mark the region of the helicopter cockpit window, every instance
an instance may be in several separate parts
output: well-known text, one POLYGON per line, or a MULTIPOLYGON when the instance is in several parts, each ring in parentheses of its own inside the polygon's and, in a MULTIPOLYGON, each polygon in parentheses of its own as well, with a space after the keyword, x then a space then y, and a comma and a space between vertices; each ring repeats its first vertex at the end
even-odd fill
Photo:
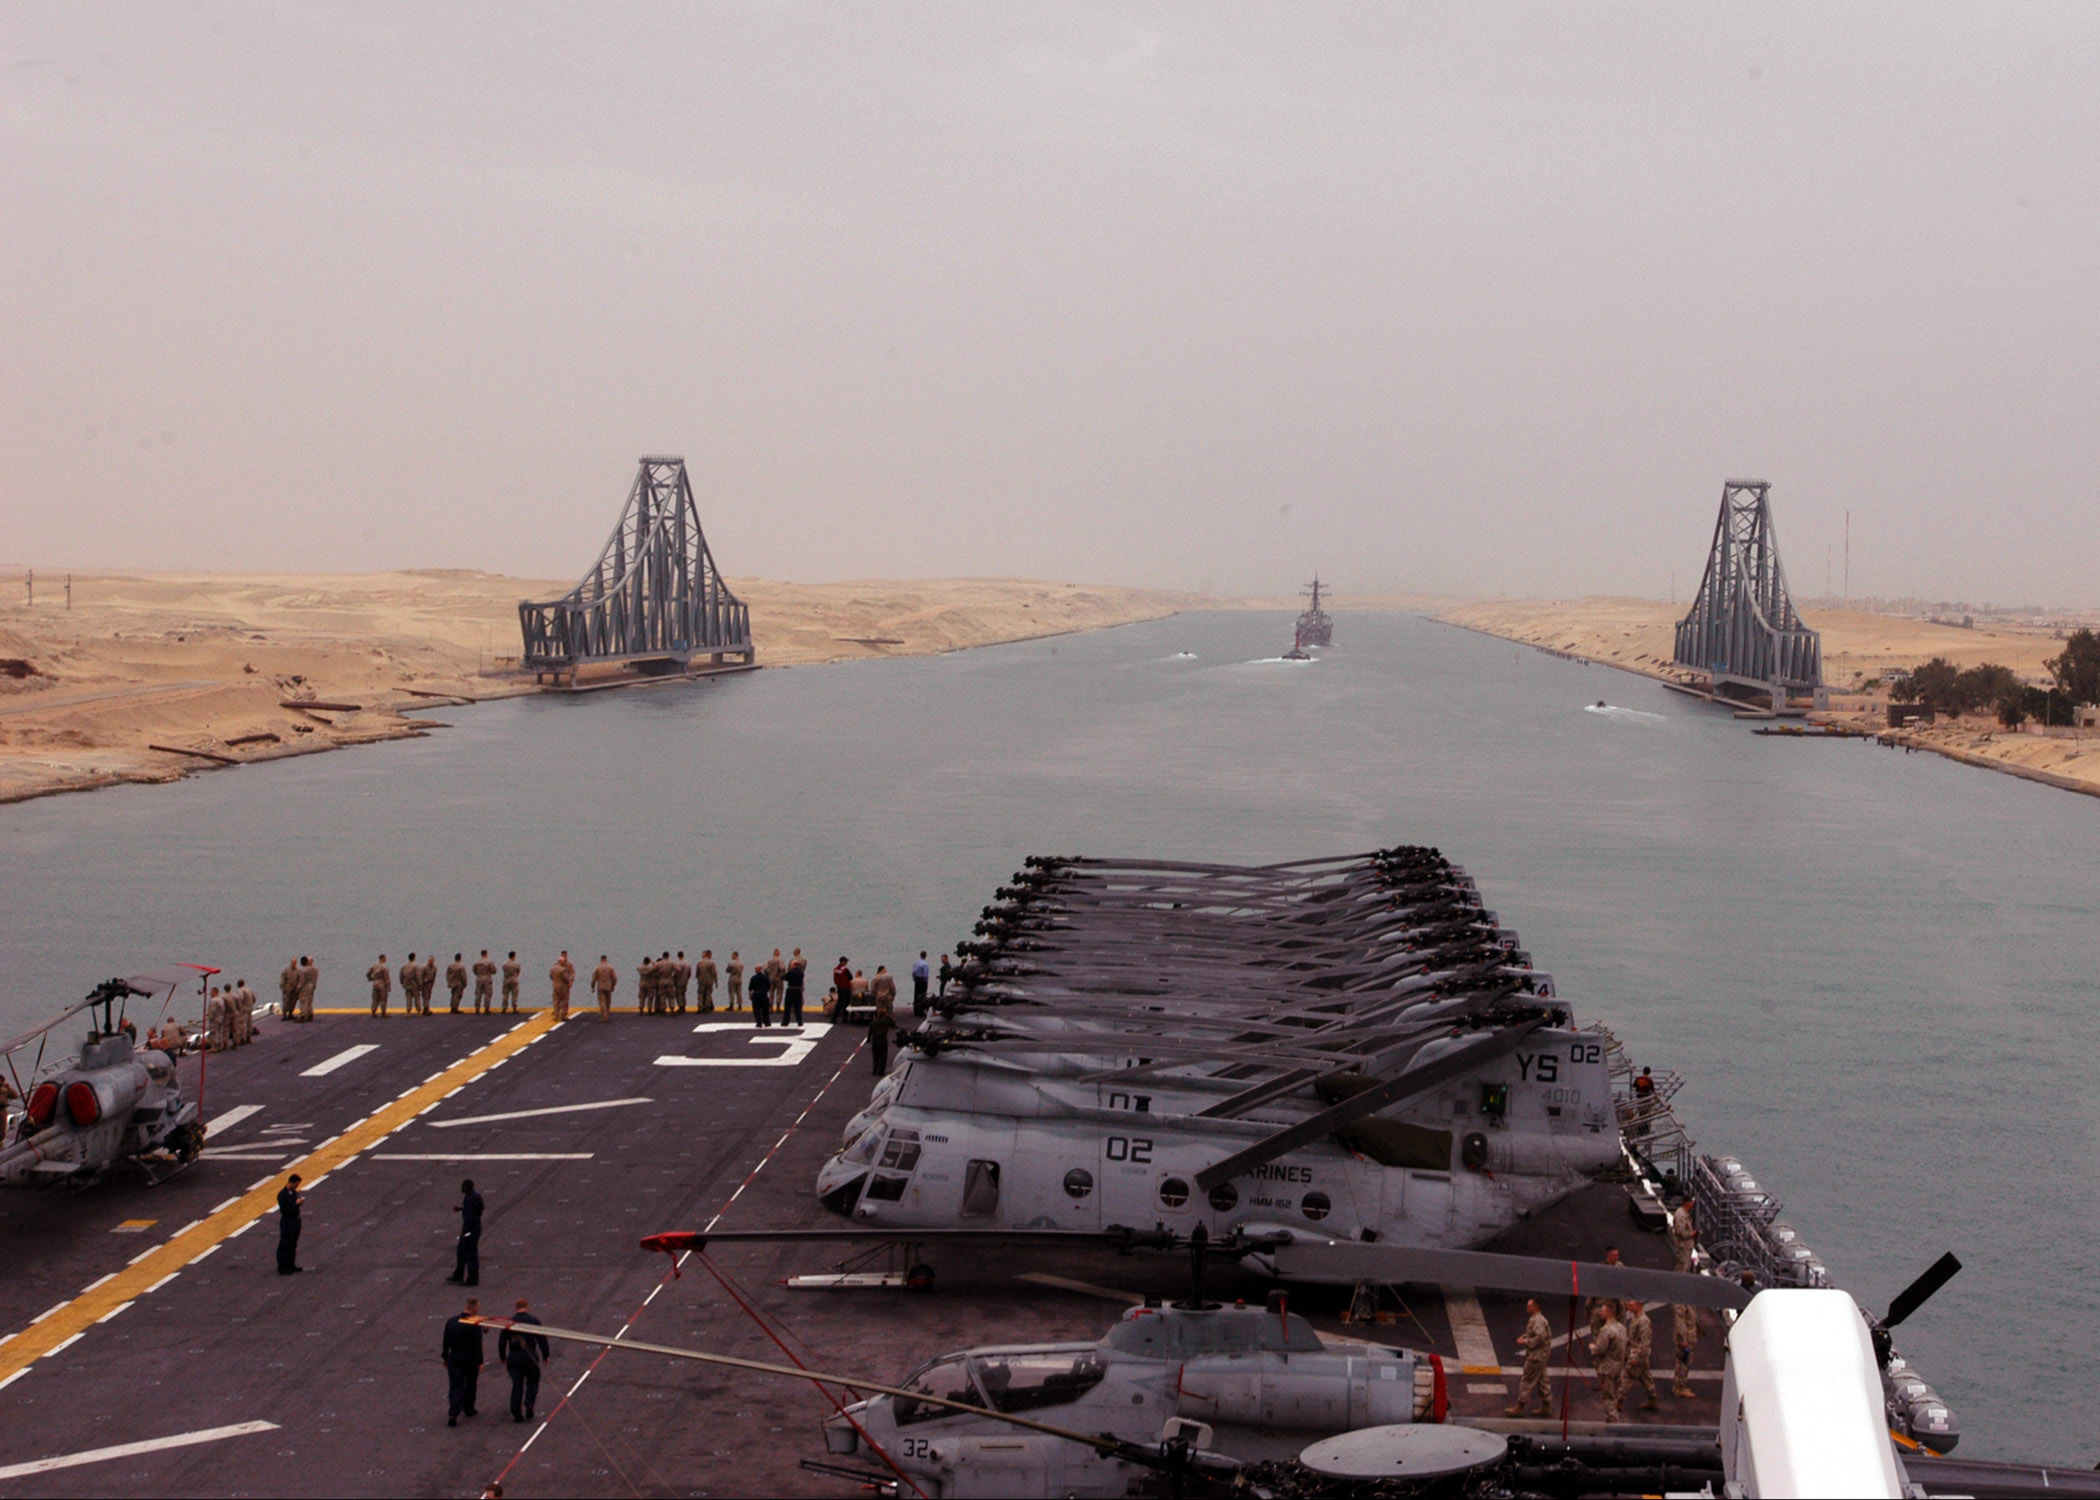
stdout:
POLYGON ((1087 1393, 1104 1378, 1105 1368, 1094 1350, 972 1356, 979 1383, 994 1407, 1001 1412, 1015 1413, 1068 1403, 1087 1393))
POLYGON ((883 1141, 880 1130, 871 1129, 857 1140, 844 1154, 844 1159, 851 1164, 862 1166, 872 1165, 883 1141))
MULTIPOLYGON (((960 1357, 933 1362, 903 1382, 903 1388, 916 1393, 979 1406, 985 1402, 971 1382, 966 1362, 960 1357)), ((894 1402, 895 1419, 900 1426, 935 1420, 955 1414, 951 1408, 901 1397, 894 1402)))
POLYGON ((914 1169, 918 1161, 921 1149, 917 1131, 905 1129, 891 1130, 878 1163, 881 1167, 908 1173, 914 1169))

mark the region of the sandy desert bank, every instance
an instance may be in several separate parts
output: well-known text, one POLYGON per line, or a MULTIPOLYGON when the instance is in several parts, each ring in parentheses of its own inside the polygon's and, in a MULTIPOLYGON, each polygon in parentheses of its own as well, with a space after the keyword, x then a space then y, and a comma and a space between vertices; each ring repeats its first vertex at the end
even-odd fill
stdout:
MULTIPOLYGON (((518 600, 558 597, 569 585, 468 571, 417 571, 360 575, 75 574, 68 609, 61 575, 39 577, 33 608, 18 577, 0 614, 0 802, 125 782, 172 780, 196 770, 427 732, 429 721, 406 710, 533 691, 505 667, 519 650, 518 600)), ((758 659, 769 667, 938 652, 1159 618, 1219 601, 1164 591, 997 579, 802 584, 732 579, 732 587, 751 605, 758 659)))
MULTIPOLYGON (((1805 622, 1822 633, 1825 679, 1833 693, 1833 711, 1814 718, 1885 731, 1885 693, 1845 691, 1896 667, 1908 668, 1938 655, 1961 667, 1995 661, 2038 683, 2049 675, 2043 662, 2063 649, 2055 629, 1993 623, 1970 629, 1907 616, 1855 611, 1802 611, 1805 622)), ((1437 610, 1437 618, 1470 629, 1666 680, 1679 680, 1684 673, 1670 665, 1675 623, 1686 607, 1654 600, 1594 596, 1575 600, 1506 600, 1465 602, 1437 610)), ((2100 732, 2040 734, 2006 731, 1988 718, 1974 717, 1904 731, 1892 741, 2072 789, 2100 794, 2100 732)))

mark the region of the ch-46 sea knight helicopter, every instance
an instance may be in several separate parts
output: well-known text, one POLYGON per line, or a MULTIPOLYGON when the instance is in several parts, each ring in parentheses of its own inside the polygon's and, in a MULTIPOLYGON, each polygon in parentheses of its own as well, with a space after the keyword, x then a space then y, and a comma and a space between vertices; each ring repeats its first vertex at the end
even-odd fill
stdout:
POLYGON ((137 1047, 123 1024, 130 999, 162 997, 164 1010, 184 984, 206 982, 217 969, 183 964, 172 970, 106 981, 52 1020, 0 1046, 23 1106, 0 1134, 0 1187, 92 1182, 121 1161, 133 1161, 154 1177, 157 1163, 182 1165, 196 1158, 204 1139, 197 1100, 185 1098, 174 1059, 159 1049, 137 1047), (46 1062, 45 1053, 56 1029, 84 1011, 90 1026, 76 1054, 46 1062), (17 1059, 35 1043, 26 1081, 17 1067, 17 1059))
POLYGON ((843 1149, 819 1173, 818 1194, 832 1211, 899 1239, 933 1228, 1205 1231, 1212 1242, 1261 1240, 1254 1264, 1283 1278, 1353 1281, 1375 1275, 1373 1247, 1462 1248, 1481 1244, 1624 1162, 1601 1033, 1585 1030, 1464 873, 1433 849, 1401 847, 1370 854, 1254 867, 1080 858, 1031 858, 964 944, 959 978, 846 1129, 843 1149), (1350 1257, 1300 1246, 1359 1246, 1350 1257))

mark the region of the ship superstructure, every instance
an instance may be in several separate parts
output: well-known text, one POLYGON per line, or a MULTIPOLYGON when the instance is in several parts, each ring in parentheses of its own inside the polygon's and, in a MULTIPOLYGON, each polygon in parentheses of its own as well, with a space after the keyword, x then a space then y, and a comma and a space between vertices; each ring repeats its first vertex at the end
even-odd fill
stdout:
POLYGON ((1299 616, 1296 623, 1296 642, 1299 649, 1331 646, 1333 636, 1333 624, 1331 616, 1322 608, 1322 585, 1317 575, 1304 592, 1309 601, 1308 606, 1299 616))

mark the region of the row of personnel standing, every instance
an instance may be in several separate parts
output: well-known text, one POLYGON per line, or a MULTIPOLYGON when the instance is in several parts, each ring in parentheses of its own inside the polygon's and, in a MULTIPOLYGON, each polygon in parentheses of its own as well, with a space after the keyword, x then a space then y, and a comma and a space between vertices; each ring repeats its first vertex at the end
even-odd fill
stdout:
MULTIPOLYGON (((636 1010, 638 1014, 714 1013, 716 988, 723 985, 725 1010, 740 1010, 748 996, 755 1022, 760 1026, 775 1024, 774 1009, 780 1010, 778 1024, 802 1025, 807 962, 797 947, 786 960, 777 948, 769 959, 748 967, 735 950, 724 965, 717 965, 711 949, 703 949, 698 962, 688 962, 684 950, 644 958, 636 967, 636 1010)), ((604 953, 589 977, 588 991, 595 999, 600 1021, 610 1020, 614 995, 620 987, 620 973, 604 953)), ((578 970, 565 949, 549 973, 554 1019, 567 1019, 578 970)))
MULTIPOLYGON (((737 950, 719 966, 709 948, 691 963, 683 950, 643 958, 635 967, 637 1014, 715 1013, 718 987, 728 1012, 749 1008, 757 1025, 804 1025, 808 961, 797 947, 786 958, 778 948, 767 959, 747 965, 737 950)), ((473 990, 472 1014, 515 1013, 519 1007, 522 964, 513 950, 499 963, 484 949, 470 966, 459 952, 444 971, 452 1015, 465 1012, 469 984, 473 990)), ((841 957, 825 1000, 826 1015, 841 1020, 846 1005, 873 1003, 870 997, 883 992, 894 1002, 896 982, 880 964, 872 981, 841 957)), ((430 1015, 439 972, 436 954, 420 959, 412 951, 397 972, 407 1014, 430 1015)), ((310 1019, 315 972, 310 960, 302 959, 285 970, 286 1015, 310 1019)), ((547 973, 554 1019, 567 1020, 580 970, 564 949, 547 973)), ((381 954, 365 973, 370 986, 370 1013, 376 1018, 390 1015, 397 974, 387 955, 381 954)), ((602 1020, 608 1019, 623 976, 603 953, 585 984, 602 1020)), ((930 969, 923 952, 914 968, 914 1009, 923 1014, 927 1004, 930 969)))
MULTIPOLYGON (((518 1010, 522 966, 514 950, 499 965, 487 950, 483 950, 470 966, 459 951, 444 972, 450 999, 449 1014, 461 1014, 470 979, 474 988, 473 1014, 514 1013, 518 1010), (496 982, 499 975, 502 981, 501 1007, 496 1006, 496 982)), ((407 1014, 429 1015, 438 977, 438 962, 435 953, 420 961, 412 950, 398 970, 407 1014)), ((389 1013, 394 976, 383 953, 365 975, 371 986, 371 1015, 384 1018, 389 1013)))

